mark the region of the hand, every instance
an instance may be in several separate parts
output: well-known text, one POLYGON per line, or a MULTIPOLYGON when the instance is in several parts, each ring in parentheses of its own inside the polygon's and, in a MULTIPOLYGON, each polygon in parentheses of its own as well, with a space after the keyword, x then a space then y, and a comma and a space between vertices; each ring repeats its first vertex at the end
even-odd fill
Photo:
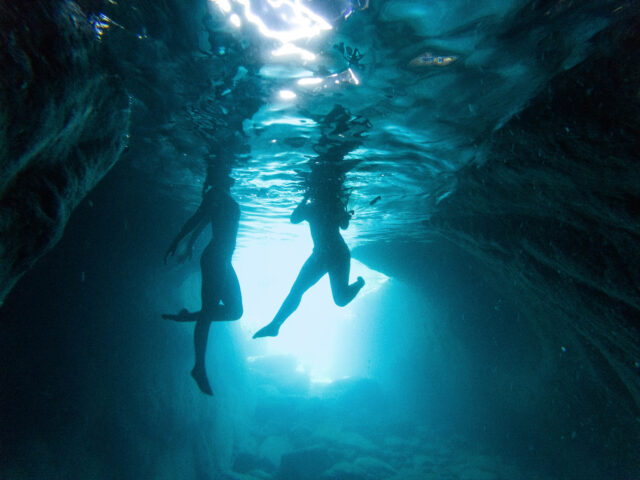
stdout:
POLYGON ((165 265, 167 264, 169 257, 174 256, 176 251, 178 243, 174 241, 170 246, 164 257, 164 261, 165 265))
POLYGON ((348 228, 350 220, 355 211, 352 210, 350 211, 345 211, 340 222, 340 227, 342 230, 346 230, 348 228))
POLYGON ((193 246, 192 244, 188 244, 184 252, 178 255, 176 258, 179 263, 183 263, 187 261, 192 259, 193 250, 193 246))

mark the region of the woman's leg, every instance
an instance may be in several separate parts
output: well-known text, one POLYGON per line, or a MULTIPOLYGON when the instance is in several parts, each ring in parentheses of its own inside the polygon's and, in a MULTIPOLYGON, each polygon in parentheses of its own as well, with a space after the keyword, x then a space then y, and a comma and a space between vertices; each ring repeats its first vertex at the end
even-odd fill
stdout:
POLYGON ((358 277, 357 281, 349 285, 348 283, 350 271, 350 261, 351 257, 348 248, 345 244, 343 251, 338 251, 332 256, 329 268, 329 275, 331 288, 334 301, 337 306, 343 307, 350 303, 364 285, 365 283, 363 277, 358 277))
POLYGON ((195 364, 191 372, 192 376, 197 383, 202 392, 209 395, 213 395, 213 393, 206 374, 205 359, 208 337, 211 321, 200 315, 196 323, 194 331, 195 364))
POLYGON ((202 306, 201 311, 196 314, 196 323, 194 332, 195 365, 190 373, 204 394, 213 395, 212 390, 206 375, 205 358, 211 321, 215 319, 226 280, 224 264, 213 257, 208 246, 201 258, 202 284, 201 288, 202 306))
POLYGON ((316 253, 312 253, 302 267, 290 291, 273 320, 269 324, 258 331, 252 338, 258 338, 268 336, 277 336, 279 332, 279 328, 284 322, 298 307, 305 292, 320 280, 327 271, 325 264, 316 253))
POLYGON ((242 297, 240 285, 235 271, 232 265, 228 263, 225 270, 225 280, 221 287, 221 298, 222 304, 217 304, 212 312, 211 317, 211 321, 234 321, 240 319, 243 313, 242 297))
POLYGON ((241 292, 236 273, 230 263, 224 267, 203 270, 202 303, 202 309, 198 317, 194 331, 195 364, 191 374, 198 384, 199 388, 206 394, 213 395, 206 373, 205 362, 209 331, 212 321, 230 321, 239 319, 243 312, 241 292), (211 279, 210 275, 216 277, 211 279))

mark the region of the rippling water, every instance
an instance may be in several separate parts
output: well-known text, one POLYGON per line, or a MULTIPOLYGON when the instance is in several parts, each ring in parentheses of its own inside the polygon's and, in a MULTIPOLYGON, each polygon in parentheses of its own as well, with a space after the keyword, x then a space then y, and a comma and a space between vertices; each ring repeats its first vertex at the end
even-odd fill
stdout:
POLYGON ((203 53, 184 75, 192 82, 190 94, 179 92, 189 122, 186 128, 174 118, 165 126, 159 147, 166 181, 174 186, 171 192, 195 205, 200 195, 202 143, 225 143, 242 125, 250 148, 238 161, 234 191, 244 210, 240 241, 268 233, 276 238, 301 194, 301 176, 320 136, 317 119, 339 104, 373 123, 360 145, 347 156, 362 160, 346 177, 351 192, 350 207, 356 211, 352 227, 345 235, 352 244, 397 237, 425 238, 426 229, 421 226, 440 199, 456 187, 453 172, 471 162, 484 162, 483 147, 494 131, 519 112, 535 94, 541 91, 555 74, 576 64, 590 51, 589 39, 607 25, 620 2, 611 1, 433 0, 426 2, 396 0, 372 1, 363 10, 346 2, 311 1, 303 4, 324 16, 333 27, 312 37, 281 42, 263 31, 292 29, 291 24, 278 15, 292 10, 276 10, 270 2, 209 1, 209 33, 232 38, 243 50, 234 54, 228 43, 215 45, 201 30, 198 36, 203 53), (229 111, 249 99, 252 91, 234 99, 234 86, 247 80, 263 91, 260 108, 251 118, 229 121, 229 111), (291 50, 304 49, 303 54, 272 55, 285 44, 291 50), (261 28, 250 22, 244 5, 250 5, 261 28), (299 80, 313 77, 317 83, 300 85, 299 80), (212 83, 219 90, 216 99, 209 93, 212 83), (169 172, 190 172, 180 178, 169 172), (282 90, 287 91, 290 98, 281 98, 282 90))
MULTIPOLYGON (((427 218, 434 203, 455 186, 447 174, 470 162, 482 162, 482 145, 491 132, 516 113, 558 72, 580 61, 588 50, 588 38, 608 24, 608 14, 616 2, 581 2, 469 1, 440 1, 418 2, 397 0, 372 3, 368 9, 354 12, 348 19, 335 22, 334 29, 311 41, 309 49, 318 56, 313 62, 294 57, 270 57, 265 44, 261 53, 267 60, 260 71, 272 91, 271 98, 245 126, 250 136, 251 156, 236 172, 239 181, 236 189, 249 224, 261 222, 277 236, 277 223, 284 221, 300 195, 300 172, 313 152, 312 145, 319 135, 316 123, 302 112, 325 114, 336 104, 341 104, 354 113, 368 118, 374 124, 360 147, 349 155, 363 160, 348 176, 348 185, 353 189, 350 205, 357 212, 350 234, 353 244, 393 236, 425 237, 420 222, 427 218), (301 77, 322 77, 318 72, 341 72, 349 68, 349 57, 338 49, 341 43, 362 52, 363 58, 351 68, 359 83, 345 82, 316 90, 296 84, 301 77), (412 61, 426 52, 454 59, 448 65, 412 61), (276 93, 283 88, 298 94, 293 100, 281 100, 276 93), (374 206, 369 205, 376 196, 382 197, 374 206)), ((252 235, 250 227, 243 234, 252 235)))

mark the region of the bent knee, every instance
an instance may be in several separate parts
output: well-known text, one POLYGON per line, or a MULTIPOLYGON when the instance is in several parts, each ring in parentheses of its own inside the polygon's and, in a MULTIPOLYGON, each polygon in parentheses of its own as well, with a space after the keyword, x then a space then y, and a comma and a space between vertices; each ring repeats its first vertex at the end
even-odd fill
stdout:
POLYGON ((229 320, 234 321, 238 320, 242 317, 243 313, 243 309, 242 305, 239 305, 234 308, 230 309, 229 314, 229 320))
POLYGON ((339 307, 344 307, 350 303, 350 299, 346 298, 345 296, 339 295, 333 295, 334 303, 339 307))

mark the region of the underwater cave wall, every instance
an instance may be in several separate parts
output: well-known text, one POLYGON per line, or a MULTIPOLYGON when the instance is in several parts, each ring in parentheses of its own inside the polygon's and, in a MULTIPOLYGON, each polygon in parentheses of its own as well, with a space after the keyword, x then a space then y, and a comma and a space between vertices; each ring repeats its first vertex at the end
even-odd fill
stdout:
MULTIPOLYGON (((568 389, 571 395, 583 386, 581 379, 567 379, 564 375, 570 361, 561 357, 560 344, 572 349, 573 345, 555 334, 538 330, 521 311, 518 302, 481 260, 443 239, 435 239, 427 244, 420 242, 389 243, 384 246, 373 244, 354 249, 354 257, 402 282, 401 294, 395 279, 389 293, 367 306, 372 312, 371 325, 365 333, 367 347, 363 357, 370 361, 375 374, 400 397, 393 402, 400 412, 409 412, 432 431, 451 437, 457 435, 470 438, 506 457, 515 458, 536 471, 544 469, 552 476, 565 474, 564 478, 579 478, 581 452, 577 446, 592 442, 577 425, 578 420, 571 417, 571 402, 565 401, 568 389), (580 442, 565 442, 573 430, 581 433, 580 442), (555 389, 564 381, 564 390, 555 389)), ((607 466, 590 464, 588 468, 599 472, 607 466)))
POLYGON ((247 385, 239 322, 214 325, 211 330, 208 358, 209 373, 215 393, 213 398, 202 394, 189 374, 193 364, 193 325, 164 321, 159 314, 179 308, 186 297, 181 284, 188 275, 199 274, 197 263, 168 267, 161 262, 168 243, 185 218, 182 206, 170 200, 126 161, 120 161, 78 207, 71 217, 62 240, 23 277, 0 308, 0 357, 2 385, 0 402, 0 478, 112 478, 133 479, 218 478, 219 472, 230 469, 234 445, 241 444, 251 411, 251 393, 247 385))
MULTIPOLYGON (((59 241, 71 212, 118 160, 125 147, 138 168, 162 184, 183 183, 186 175, 203 175, 202 159, 219 136, 239 127, 210 121, 220 110, 216 95, 220 89, 228 89, 243 65, 246 71, 254 72, 257 59, 250 59, 238 41, 209 15, 207 0, 177 1, 124 0, 117 2, 86 0, 31 1, 22 3, 0 0, 0 59, 3 69, 0 87, 0 303, 17 280, 59 241)), ((237 123, 251 116, 262 101, 258 89, 243 88, 224 97, 241 106, 234 118, 237 123)), ((192 200, 197 189, 182 194, 182 200, 192 200)))
POLYGON ((76 3, 68 1, 19 3, 4 0, 0 4, 0 63, 3 69, 0 87, 0 303, 18 279, 47 251, 58 242, 71 212, 84 196, 116 162, 125 145, 128 126, 129 102, 120 81, 106 72, 101 66, 98 41, 88 15, 76 3))
POLYGON ((637 437, 637 420, 640 409, 639 341, 640 281, 640 177, 638 173, 640 126, 640 17, 632 4, 624 7, 635 10, 593 39, 592 53, 586 61, 559 75, 522 111, 493 134, 483 146, 483 161, 458 171, 456 190, 439 205, 437 213, 424 225, 472 254, 501 274, 504 291, 510 293, 541 339, 545 338, 551 361, 564 371, 552 384, 554 392, 566 391, 574 409, 556 418, 600 418, 589 426, 593 435, 598 435, 601 451, 594 447, 593 454, 615 458, 617 449, 631 451, 631 442, 623 440, 637 437), (577 393, 571 385, 583 385, 577 393))
MULTIPOLYGON (((238 436, 246 416, 242 376, 237 328, 218 328, 211 342, 211 373, 217 397, 211 402, 198 391, 189 375, 192 359, 192 326, 177 327, 160 320, 160 313, 180 306, 178 287, 186 272, 167 270, 162 264, 164 250, 186 217, 183 199, 199 192, 197 185, 185 194, 185 172, 202 173, 207 141, 205 127, 193 128, 193 104, 214 108, 215 90, 235 76, 243 57, 237 41, 201 21, 208 11, 206 0, 100 2, 91 0, 17 3, 0 0, 0 60, 4 69, 0 84, 0 302, 4 299, 20 277, 35 266, 4 303, 1 311, 3 382, 1 417, 2 475, 10 477, 125 478, 205 478, 213 471, 229 469, 233 443, 223 440, 238 436), (219 44, 234 54, 214 58, 198 49, 212 49, 219 44), (108 16, 98 28, 96 15, 101 12, 108 16), (176 182, 180 188, 156 188, 176 182), (50 255, 38 260, 58 243, 50 255), (168 302, 158 306, 158 297, 168 302), (150 193, 161 191, 160 199, 150 193)), ((256 108, 257 95, 242 108, 256 108)))

